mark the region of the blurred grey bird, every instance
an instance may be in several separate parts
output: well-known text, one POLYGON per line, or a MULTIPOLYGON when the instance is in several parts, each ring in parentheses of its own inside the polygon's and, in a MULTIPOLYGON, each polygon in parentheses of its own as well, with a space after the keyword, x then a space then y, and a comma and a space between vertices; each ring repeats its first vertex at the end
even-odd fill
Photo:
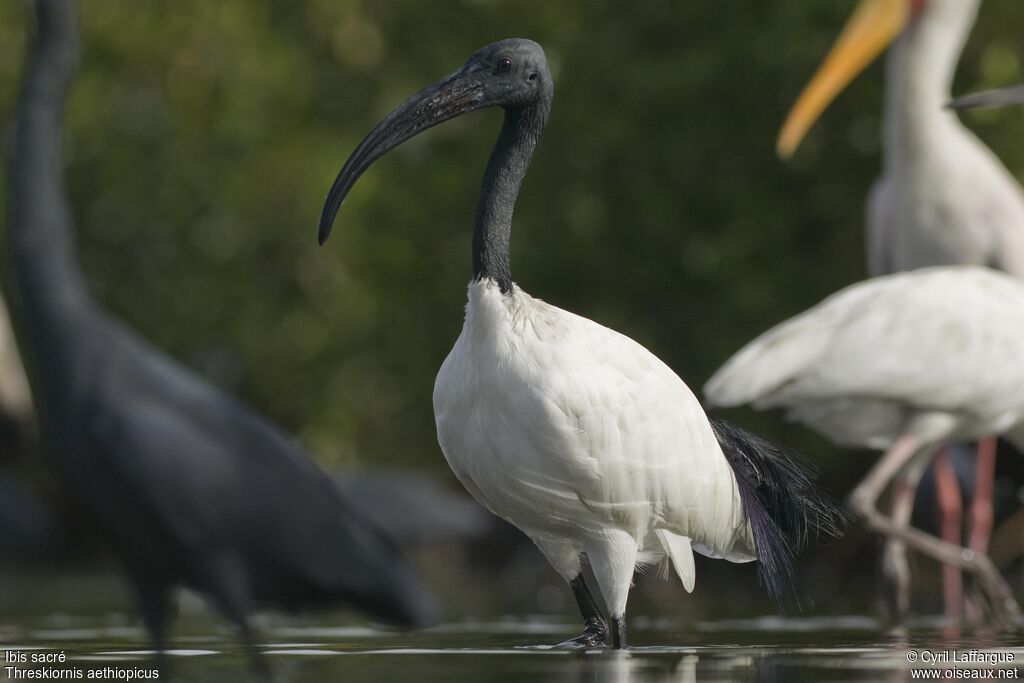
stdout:
POLYGON ((9 169, 9 237, 17 303, 36 388, 44 444, 69 490, 121 558, 138 598, 141 613, 158 653, 165 649, 171 590, 179 585, 195 589, 238 628, 256 667, 266 673, 253 641, 248 614, 260 604, 292 611, 336 603, 352 606, 375 618, 407 627, 428 624, 435 618, 436 606, 390 538, 344 497, 331 479, 280 429, 155 348, 103 310, 90 298, 74 254, 72 219, 63 187, 61 145, 63 102, 78 60, 77 22, 71 0, 35 0, 36 32, 29 44, 26 72, 17 104, 9 169))

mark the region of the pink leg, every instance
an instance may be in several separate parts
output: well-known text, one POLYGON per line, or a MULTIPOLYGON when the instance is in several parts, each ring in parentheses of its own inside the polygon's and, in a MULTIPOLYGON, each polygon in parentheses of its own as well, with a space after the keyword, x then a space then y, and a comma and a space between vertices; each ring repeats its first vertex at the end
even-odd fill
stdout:
MULTIPOLYGON (((961 490, 947 452, 946 447, 941 447, 935 459, 935 485, 939 510, 940 535, 943 540, 954 545, 961 545, 962 520, 963 516, 961 490)), ((962 617, 963 595, 963 581, 961 568, 946 563, 942 566, 943 578, 943 594, 946 617, 958 623, 962 617)))
POLYGON ((880 495, 896 475, 920 453, 918 440, 910 436, 902 436, 891 446, 850 494, 848 503, 854 512, 864 520, 870 530, 885 536, 892 536, 904 541, 909 547, 942 563, 952 565, 969 572, 974 576, 992 611, 993 618, 1002 626, 1015 623, 1022 613, 1008 585, 987 556, 970 551, 958 545, 951 544, 912 527, 897 524, 877 510, 877 502, 880 495))
POLYGON ((975 489, 969 513, 969 522, 968 547, 978 553, 986 554, 993 527, 993 504, 994 481, 997 443, 995 437, 986 437, 978 441, 977 448, 975 489))
MULTIPOLYGON (((994 504, 993 497, 997 440, 993 437, 986 437, 977 442, 975 486, 968 518, 968 538, 967 547, 978 554, 986 554, 992 533, 994 516, 994 504)), ((981 623, 984 617, 982 602, 972 590, 966 603, 966 615, 969 623, 981 623)))

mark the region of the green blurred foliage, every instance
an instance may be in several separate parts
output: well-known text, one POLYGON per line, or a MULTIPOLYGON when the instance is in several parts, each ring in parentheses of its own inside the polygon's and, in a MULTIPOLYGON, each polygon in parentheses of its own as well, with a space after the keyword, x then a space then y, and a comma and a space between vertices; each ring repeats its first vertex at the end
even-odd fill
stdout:
MULTIPOLYGON (((431 401, 433 377, 460 330, 473 206, 501 112, 482 112, 447 124, 407 144, 375 166, 355 187, 325 248, 316 246, 315 226, 324 193, 349 152, 385 113, 418 88, 457 67, 475 48, 506 36, 531 37, 545 46, 556 80, 555 107, 518 204, 513 243, 514 278, 531 293, 631 335, 664 359, 697 390, 719 364, 751 337, 864 275, 863 202, 879 164, 878 134, 883 69, 877 63, 831 107, 790 164, 773 156, 774 136, 787 108, 845 21, 854 1, 815 4, 806 0, 657 2, 484 0, 416 1, 155 0, 148 2, 83 1, 84 51, 81 72, 68 102, 67 178, 84 266, 95 297, 154 342, 295 432, 323 461, 398 464, 445 470, 434 434, 431 401)), ((957 93, 1021 79, 1024 3, 989 1, 958 70, 957 93)), ((21 2, 0 3, 0 113, 9 117, 18 82, 27 25, 21 2)), ((1024 113, 1007 110, 971 114, 965 118, 1019 176, 1024 176, 1024 113)), ((843 484, 850 476, 836 450, 774 415, 736 418, 809 451, 843 484)))

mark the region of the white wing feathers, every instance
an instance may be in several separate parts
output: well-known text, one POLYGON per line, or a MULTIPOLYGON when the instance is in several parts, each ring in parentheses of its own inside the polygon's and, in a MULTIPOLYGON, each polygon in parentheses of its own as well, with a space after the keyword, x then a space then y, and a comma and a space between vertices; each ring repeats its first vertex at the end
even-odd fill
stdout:
POLYGON ((656 533, 686 591, 692 593, 695 582, 695 566, 693 552, 690 539, 676 535, 664 529, 657 529, 656 533))
POLYGON ((778 403, 777 395, 788 384, 796 380, 826 354, 849 317, 866 301, 872 298, 876 288, 870 285, 880 279, 849 287, 829 297, 809 310, 773 327, 745 346, 725 363, 704 386, 704 394, 709 405, 731 407, 750 403, 759 408, 769 407, 778 403))
POLYGON ((1024 379, 1019 358, 1024 356, 1024 284, 984 267, 952 266, 917 270, 858 283, 843 290, 804 313, 781 324, 748 344, 722 367, 707 384, 706 392, 710 402, 721 405, 753 404, 757 407, 786 406, 798 415, 825 409, 829 401, 860 402, 875 409, 886 404, 907 409, 969 413, 977 419, 998 420, 1021 404, 1019 382, 1024 379))

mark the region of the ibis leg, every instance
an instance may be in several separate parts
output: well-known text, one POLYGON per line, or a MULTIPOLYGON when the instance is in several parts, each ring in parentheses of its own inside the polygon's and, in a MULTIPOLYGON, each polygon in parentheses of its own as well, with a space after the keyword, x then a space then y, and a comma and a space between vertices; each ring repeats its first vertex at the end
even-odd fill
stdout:
MULTIPOLYGON (((886 598, 892 622, 899 625, 904 624, 909 614, 910 609, 911 577, 906 542, 896 537, 888 537, 883 545, 882 562, 882 571, 887 583, 886 598)), ((915 493, 926 463, 925 459, 919 459, 902 474, 896 477, 892 486, 892 517, 893 523, 904 527, 909 526, 914 504, 915 493)))
POLYGON ((148 632, 154 653, 155 664, 162 677, 166 677, 168 673, 168 664, 166 650, 167 627, 170 613, 170 589, 164 583, 144 578, 144 574, 140 573, 133 576, 141 617, 148 632))
MULTIPOLYGON (((975 486, 968 517, 968 548, 976 553, 987 554, 994 523, 994 488, 997 442, 996 437, 987 437, 977 441, 975 486)), ((967 602, 970 620, 977 623, 983 617, 981 607, 973 594, 967 602)))
POLYGON ((611 618, 612 639, 614 648, 625 648, 625 631, 624 622, 629 591, 635 569, 638 550, 638 543, 632 535, 622 530, 608 530, 599 538, 590 538, 584 543, 588 558, 604 602, 611 618))
POLYGON ((585 626, 583 633, 579 637, 562 642, 556 647, 569 649, 603 647, 606 643, 607 625, 581 572, 574 579, 569 582, 583 618, 585 626))
POLYGON ((257 680, 267 683, 273 680, 272 672, 266 660, 262 657, 249 620, 250 605, 249 582, 243 566, 233 554, 226 552, 207 561, 205 581, 208 589, 226 618, 235 624, 246 654, 257 680))
POLYGON ((246 655, 255 674, 257 680, 263 683, 271 683, 274 679, 273 674, 267 662, 262 656, 256 643, 253 632, 247 618, 244 617, 239 627, 240 638, 245 649, 246 655))
POLYGON ((968 547, 976 553, 986 553, 993 528, 994 508, 993 499, 997 441, 993 436, 978 440, 977 449, 975 488, 969 515, 968 547))
POLYGON ((904 540, 908 546, 943 563, 955 565, 975 576, 982 591, 990 603, 994 615, 1003 625, 1010 626, 1020 614, 1020 609, 1008 586, 987 556, 947 542, 911 527, 902 527, 878 511, 877 500, 888 483, 922 451, 916 439, 907 435, 899 438, 875 465, 864 479, 854 490, 849 499, 849 505, 865 522, 872 531, 904 540))
POLYGON ((612 618, 612 635, 613 647, 616 649, 621 649, 626 647, 626 633, 625 620, 624 616, 617 616, 612 618))
MULTIPOLYGON (((947 450, 944 446, 935 457, 935 485, 938 505, 940 534, 942 539, 950 544, 961 545, 963 514, 961 489, 947 450)), ((942 567, 943 599, 946 616, 955 624, 961 621, 963 614, 963 577, 960 567, 944 563, 942 567)))

